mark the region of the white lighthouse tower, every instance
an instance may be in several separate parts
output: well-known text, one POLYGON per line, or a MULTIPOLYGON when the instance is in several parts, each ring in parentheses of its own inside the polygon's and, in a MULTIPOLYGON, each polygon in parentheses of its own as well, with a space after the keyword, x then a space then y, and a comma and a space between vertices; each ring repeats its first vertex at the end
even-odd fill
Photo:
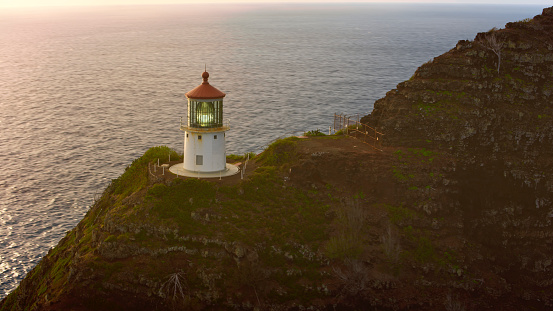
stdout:
POLYGON ((223 98, 227 95, 208 83, 209 74, 205 70, 202 75, 203 83, 185 94, 188 100, 188 113, 186 125, 181 123, 181 128, 184 132, 184 158, 182 166, 178 165, 170 170, 185 176, 210 177, 218 177, 232 175, 238 172, 238 168, 233 165, 226 163, 225 138, 225 133, 230 127, 223 124, 223 98))

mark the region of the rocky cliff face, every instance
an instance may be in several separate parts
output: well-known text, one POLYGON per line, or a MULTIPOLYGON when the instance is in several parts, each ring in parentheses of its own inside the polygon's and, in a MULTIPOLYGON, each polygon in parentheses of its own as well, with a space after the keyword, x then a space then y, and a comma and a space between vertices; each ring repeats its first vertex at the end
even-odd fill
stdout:
POLYGON ((478 34, 473 41, 459 41, 455 48, 420 67, 409 81, 402 82, 384 98, 377 101, 373 112, 361 121, 374 125, 386 135, 385 144, 392 146, 423 147, 445 154, 452 159, 450 179, 457 184, 456 194, 448 196, 448 205, 435 203, 427 212, 431 214, 458 213, 462 220, 463 235, 493 251, 487 255, 493 271, 497 271, 510 291, 529 299, 541 291, 550 291, 553 280, 552 242, 553 198, 553 8, 545 8, 542 14, 531 19, 510 23, 503 29, 478 34))
POLYGON ((152 148, 107 188, 82 221, 27 275, 18 288, 0 303, 0 310, 202 310, 336 310, 362 309, 399 310, 492 310, 547 309, 553 307, 553 224, 553 169, 551 162, 553 131, 553 7, 533 19, 509 24, 505 29, 479 34, 474 41, 460 41, 455 48, 419 68, 413 77, 375 103, 375 110, 361 121, 375 126, 385 134, 383 151, 378 151, 355 139, 341 135, 277 141, 248 164, 244 181, 237 176, 217 182, 177 178, 149 170, 157 158, 179 157, 174 151, 160 147, 152 148))

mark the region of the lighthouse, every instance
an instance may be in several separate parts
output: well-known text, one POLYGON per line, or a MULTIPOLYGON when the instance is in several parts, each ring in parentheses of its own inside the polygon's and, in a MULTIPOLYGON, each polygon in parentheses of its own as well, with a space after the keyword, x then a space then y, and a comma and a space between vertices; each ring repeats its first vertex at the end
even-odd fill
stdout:
POLYGON ((233 175, 239 171, 236 166, 226 163, 226 157, 225 144, 226 132, 231 128, 223 123, 223 100, 226 94, 211 85, 208 81, 209 73, 205 70, 202 74, 202 83, 198 86, 185 94, 188 100, 187 109, 188 114, 186 124, 181 123, 180 129, 184 132, 184 157, 182 165, 177 166, 171 170, 180 175, 195 177, 217 177, 233 175))

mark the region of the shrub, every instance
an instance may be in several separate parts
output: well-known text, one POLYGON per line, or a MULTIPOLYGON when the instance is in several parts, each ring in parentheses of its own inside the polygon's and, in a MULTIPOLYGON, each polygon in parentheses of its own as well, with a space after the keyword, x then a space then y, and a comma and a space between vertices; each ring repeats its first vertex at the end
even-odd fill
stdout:
POLYGON ((337 236, 331 237, 329 241, 327 242, 325 250, 326 256, 333 259, 338 258, 342 259, 349 258, 357 258, 361 254, 362 250, 362 242, 358 234, 342 233, 337 236))
POLYGON ((271 144, 263 153, 259 155, 259 159, 266 165, 273 166, 279 166, 289 162, 293 160, 297 153, 297 137, 288 137, 290 138, 280 139, 271 144))
POLYGON ((304 136, 325 136, 327 135, 323 133, 318 129, 316 130, 309 131, 304 133, 304 136))
POLYGON ((154 184, 148 191, 148 195, 150 195, 158 198, 162 196, 167 189, 168 187, 164 184, 154 184))
POLYGON ((415 214, 413 211, 400 205, 400 206, 385 205, 385 207, 388 211, 388 215, 390 222, 394 224, 398 224, 402 223, 406 220, 410 220, 414 218, 415 214))
POLYGON ((147 185, 148 177, 148 163, 155 162, 159 159, 161 160, 168 159, 169 155, 171 155, 171 159, 179 159, 180 155, 175 151, 166 146, 160 146, 156 147, 153 147, 146 151, 144 155, 139 158, 134 160, 131 165, 127 167, 124 173, 118 178, 112 181, 112 184, 115 194, 121 194, 125 196, 139 190, 147 185))
POLYGON ((252 159, 257 156, 255 152, 250 152, 242 155, 232 154, 230 154, 226 156, 227 160, 235 162, 242 161, 249 159, 247 158, 252 159))
POLYGON ((430 262, 434 260, 435 258, 435 254, 434 247, 429 239, 425 237, 420 237, 417 242, 417 247, 414 253, 415 260, 422 263, 430 262))
POLYGON ((527 18, 523 19, 519 21, 515 22, 518 23, 525 23, 523 24, 530 23, 533 19, 531 18, 527 18))
POLYGON ((366 213, 363 207, 358 200, 359 196, 364 196, 360 192, 354 199, 346 201, 339 213, 338 224, 338 235, 330 239, 326 246, 326 255, 330 258, 357 258, 363 251, 363 236, 366 223, 366 213))

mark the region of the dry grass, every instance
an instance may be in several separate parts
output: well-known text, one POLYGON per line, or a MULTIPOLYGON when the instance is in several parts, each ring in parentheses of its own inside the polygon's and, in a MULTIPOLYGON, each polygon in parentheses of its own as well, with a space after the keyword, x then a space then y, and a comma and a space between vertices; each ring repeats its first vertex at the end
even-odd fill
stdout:
POLYGON ((384 253, 389 261, 394 264, 397 264, 400 258, 401 250, 400 242, 397 234, 395 233, 390 224, 388 224, 386 231, 381 237, 381 241, 384 249, 384 253))
POLYGON ((362 261, 355 259, 346 259, 344 262, 345 268, 343 272, 340 268, 333 267, 334 274, 337 276, 341 283, 341 295, 348 296, 355 296, 367 288, 369 280, 368 273, 368 269, 362 261))

